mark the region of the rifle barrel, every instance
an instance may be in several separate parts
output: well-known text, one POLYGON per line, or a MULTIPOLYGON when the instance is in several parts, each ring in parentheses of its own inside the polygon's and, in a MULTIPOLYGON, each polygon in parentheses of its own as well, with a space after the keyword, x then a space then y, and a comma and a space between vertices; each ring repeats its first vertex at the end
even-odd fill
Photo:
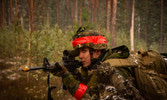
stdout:
POLYGON ((34 70, 45 69, 45 67, 38 66, 36 67, 29 67, 30 70, 34 70))
POLYGON ((32 67, 24 66, 26 67, 22 67, 21 70, 26 72, 29 71, 34 70, 45 69, 45 67, 38 66, 36 67, 32 67))

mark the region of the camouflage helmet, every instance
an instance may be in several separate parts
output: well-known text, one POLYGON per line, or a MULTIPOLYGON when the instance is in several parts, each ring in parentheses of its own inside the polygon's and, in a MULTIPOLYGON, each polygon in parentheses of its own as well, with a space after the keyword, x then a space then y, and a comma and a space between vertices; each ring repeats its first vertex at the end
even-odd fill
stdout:
POLYGON ((80 27, 76 33, 73 37, 73 39, 72 44, 74 49, 75 49, 83 47, 89 47, 95 49, 106 49, 107 47, 107 41, 105 37, 104 36, 104 35, 98 33, 97 31, 93 30, 86 30, 86 28, 84 27, 80 27))

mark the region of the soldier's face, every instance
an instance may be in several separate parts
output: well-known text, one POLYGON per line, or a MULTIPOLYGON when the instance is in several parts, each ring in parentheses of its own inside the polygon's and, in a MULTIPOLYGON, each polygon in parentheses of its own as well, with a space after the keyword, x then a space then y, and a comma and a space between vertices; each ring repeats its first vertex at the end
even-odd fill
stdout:
MULTIPOLYGON (((84 48, 80 48, 79 51, 79 58, 83 65, 83 67, 88 67, 91 63, 91 58, 90 54, 89 49, 88 47, 82 47, 84 48)), ((97 58, 101 53, 101 50, 100 52, 98 51, 93 51, 93 58, 97 58)))

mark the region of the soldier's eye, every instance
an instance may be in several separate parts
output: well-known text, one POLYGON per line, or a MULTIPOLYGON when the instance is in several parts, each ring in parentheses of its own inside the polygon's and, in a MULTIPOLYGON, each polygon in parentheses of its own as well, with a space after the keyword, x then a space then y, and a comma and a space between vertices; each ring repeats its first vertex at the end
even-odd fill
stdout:
POLYGON ((86 53, 88 51, 86 50, 82 50, 83 53, 86 53))

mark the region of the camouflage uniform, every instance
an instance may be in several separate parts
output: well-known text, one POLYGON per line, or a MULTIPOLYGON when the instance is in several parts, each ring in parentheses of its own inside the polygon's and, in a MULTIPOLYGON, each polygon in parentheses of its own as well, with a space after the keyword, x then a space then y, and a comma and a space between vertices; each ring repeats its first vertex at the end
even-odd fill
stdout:
POLYGON ((82 68, 84 67, 79 68, 75 71, 75 75, 69 74, 63 78, 63 82, 66 87, 71 93, 73 95, 75 95, 75 93, 77 90, 80 83, 87 85, 88 87, 83 97, 81 98, 84 98, 94 100, 101 99, 107 100, 111 100, 122 99, 120 100, 129 99, 135 100, 138 99, 143 99, 140 94, 138 90, 135 88, 134 79, 132 76, 131 69, 130 71, 131 68, 137 66, 132 62, 129 61, 131 60, 126 60, 124 59, 127 52, 123 53, 125 54, 123 58, 123 54, 115 53, 114 54, 112 50, 107 50, 107 51, 104 56, 101 60, 99 64, 95 64, 96 67, 88 68, 82 68), (127 64, 121 64, 121 60, 122 60, 127 64), (118 61, 119 63, 114 63, 113 65, 113 59, 114 61, 118 61))
MULTIPOLYGON (((94 49, 94 50, 98 49, 102 50, 102 53, 98 59, 91 59, 92 63, 88 68, 82 67, 76 69, 71 73, 65 68, 62 66, 63 71, 59 72, 57 69, 54 71, 58 71, 58 73, 64 73, 60 75, 62 78, 64 85, 69 92, 78 100, 82 99, 91 100, 124 100, 128 99, 133 100, 142 100, 143 98, 152 100, 153 99, 165 100, 167 97, 167 68, 164 61, 160 55, 160 54, 154 51, 148 50, 150 51, 140 51, 134 54, 129 54, 129 50, 126 46, 122 46, 112 49, 107 49, 107 45, 106 40, 102 35, 99 35, 95 32, 90 31, 86 31, 81 29, 74 37, 73 42, 73 46, 76 50, 82 47, 90 47, 90 56, 92 54, 91 50, 94 49)), ((57 72, 52 72, 56 73, 57 76, 57 72)))
MULTIPOLYGON (((135 87, 134 78, 132 77, 131 68, 133 68, 137 65, 132 62, 133 61, 127 60, 126 60, 129 56, 129 51, 127 47, 126 46, 122 46, 118 48, 115 48, 111 50, 107 50, 106 47, 105 41, 102 40, 103 43, 94 45, 93 43, 85 43, 81 45, 80 44, 74 45, 74 48, 86 47, 90 47, 94 49, 102 49, 104 50, 103 55, 99 57, 99 59, 92 64, 87 68, 81 67, 76 69, 73 74, 69 73, 65 74, 62 78, 65 86, 68 90, 75 98, 79 100, 80 99, 102 100, 121 100, 130 99, 134 100, 139 99, 143 99, 139 92, 135 87), (124 62, 126 66, 121 64, 124 62)), ((77 39, 81 37, 92 36, 99 36, 93 33, 91 34, 88 34, 92 32, 84 32, 84 34, 77 34, 77 39)))

